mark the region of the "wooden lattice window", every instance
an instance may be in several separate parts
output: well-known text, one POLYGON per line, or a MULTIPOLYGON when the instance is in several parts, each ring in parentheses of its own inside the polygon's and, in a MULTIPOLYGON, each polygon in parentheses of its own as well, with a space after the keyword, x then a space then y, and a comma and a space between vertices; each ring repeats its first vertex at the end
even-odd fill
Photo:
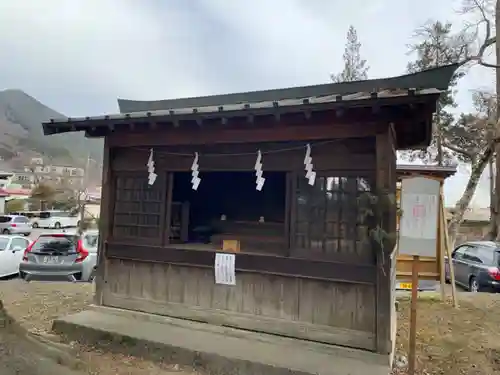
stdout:
POLYGON ((136 175, 117 175, 116 180, 113 231, 113 237, 116 238, 124 237, 147 238, 149 242, 156 242, 161 240, 161 223, 165 205, 164 182, 160 175, 153 186, 148 186, 147 174, 141 173, 136 175))
POLYGON ((295 193, 295 222, 292 242, 298 253, 305 256, 314 258, 318 257, 333 260, 372 263, 374 259, 371 243, 369 240, 370 222, 366 214, 366 209, 359 206, 361 195, 370 191, 372 187, 370 179, 362 177, 338 177, 325 175, 317 178, 314 186, 310 186, 305 178, 298 176, 297 189, 295 193))

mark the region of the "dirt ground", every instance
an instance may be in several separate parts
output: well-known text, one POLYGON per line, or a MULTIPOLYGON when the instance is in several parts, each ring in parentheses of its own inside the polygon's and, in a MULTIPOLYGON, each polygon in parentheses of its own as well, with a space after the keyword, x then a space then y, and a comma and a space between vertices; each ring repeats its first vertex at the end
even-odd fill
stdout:
MULTIPOLYGON (((500 295, 460 293, 460 309, 454 309, 449 301, 446 303, 440 302, 437 295, 422 293, 418 303, 417 366, 417 374, 462 375, 489 375, 500 374, 500 295)), ((92 298, 92 288, 89 284, 53 283, 26 283, 16 279, 0 281, 0 297, 9 313, 25 327, 35 333, 49 333, 53 319, 59 316, 80 311, 90 303, 92 298)), ((76 346, 80 356, 88 366, 87 373, 95 375, 129 375, 195 375, 187 369, 178 369, 176 365, 158 364, 140 358, 111 354, 90 348, 76 346)), ((397 358, 407 357, 409 310, 409 299, 404 298, 399 301, 397 346, 397 358)), ((405 374, 405 368, 394 369, 394 374, 400 375, 405 374)))
MULTIPOLYGON (((417 374, 474 375, 489 375, 500 374, 500 295, 482 293, 474 294, 464 292, 459 294, 459 309, 453 308, 451 302, 442 303, 437 295, 429 295, 425 298, 425 293, 421 293, 422 297, 418 300, 417 327, 417 374)), ((407 356, 409 325, 410 303, 409 297, 399 301, 397 348, 397 354, 407 356)), ((393 374, 405 374, 405 370, 395 370, 393 374)))
MULTIPOLYGON (((92 300, 92 285, 83 283, 26 283, 18 279, 12 280, 0 280, 0 298, 10 315, 22 325, 32 332, 39 334, 50 332, 52 321, 57 317, 83 310, 92 300)), ((84 372, 93 375, 194 375, 197 373, 169 364, 159 364, 139 358, 128 356, 106 353, 93 348, 75 346, 79 357, 88 365, 84 372)), ((2 354, 2 348, 0 344, 0 359, 2 354)), ((1 358, 0 362, 4 362, 1 358)))

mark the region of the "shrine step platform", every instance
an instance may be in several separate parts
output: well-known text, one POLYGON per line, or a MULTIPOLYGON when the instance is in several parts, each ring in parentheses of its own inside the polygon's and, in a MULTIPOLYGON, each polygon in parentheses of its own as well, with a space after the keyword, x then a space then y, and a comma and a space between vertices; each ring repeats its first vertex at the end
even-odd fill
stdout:
POLYGON ((55 320, 53 330, 71 340, 100 347, 107 350, 144 357, 156 361, 161 361, 191 368, 210 374, 269 375, 387 375, 390 371, 389 356, 384 356, 369 352, 313 342, 242 330, 150 314, 97 306, 93 306, 88 310, 55 320))

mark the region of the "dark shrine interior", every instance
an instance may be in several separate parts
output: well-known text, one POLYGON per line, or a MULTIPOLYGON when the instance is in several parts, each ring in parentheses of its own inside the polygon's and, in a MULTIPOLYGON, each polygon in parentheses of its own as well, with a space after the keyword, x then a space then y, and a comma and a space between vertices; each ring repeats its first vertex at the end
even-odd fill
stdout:
POLYGON ((231 237, 252 244, 252 238, 263 237, 270 239, 277 236, 281 238, 284 234, 285 216, 286 172, 264 172, 265 183, 261 191, 256 190, 256 177, 253 171, 239 171, 235 172, 204 172, 200 173, 201 182, 197 190, 193 190, 191 182, 192 177, 191 172, 178 172, 174 173, 172 200, 171 243, 187 243, 210 244, 219 246, 225 235, 231 237))

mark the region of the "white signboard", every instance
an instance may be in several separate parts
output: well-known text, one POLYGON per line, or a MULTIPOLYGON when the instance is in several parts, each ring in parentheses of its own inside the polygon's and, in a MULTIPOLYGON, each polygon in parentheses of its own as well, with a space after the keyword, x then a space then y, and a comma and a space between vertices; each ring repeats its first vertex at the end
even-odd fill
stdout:
POLYGON ((437 244, 440 184, 437 180, 421 177, 403 179, 401 186, 401 212, 399 234, 399 254, 418 256, 428 256, 432 257, 436 256, 436 248, 437 244))
POLYGON ((214 271, 215 269, 215 283, 218 284, 232 285, 236 285, 235 272, 235 254, 227 253, 216 253, 215 260, 214 271))
POLYGON ((436 239, 436 233, 438 209, 438 204, 439 200, 437 196, 429 194, 425 194, 405 193, 401 203, 401 208, 403 215, 401 219, 400 230, 406 237, 417 239, 436 239))

